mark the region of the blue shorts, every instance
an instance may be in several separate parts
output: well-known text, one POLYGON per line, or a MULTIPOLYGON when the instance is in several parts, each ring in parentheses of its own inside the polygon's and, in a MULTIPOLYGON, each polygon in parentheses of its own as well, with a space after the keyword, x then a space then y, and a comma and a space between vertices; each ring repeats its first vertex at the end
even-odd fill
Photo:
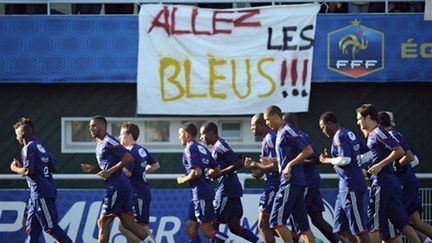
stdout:
POLYGON ((130 190, 107 190, 107 191, 103 199, 101 217, 102 216, 114 217, 120 215, 122 213, 132 213, 132 210, 130 202, 130 190))
POLYGON ((416 182, 410 183, 406 183, 402 185, 402 203, 404 206, 409 217, 412 214, 417 211, 421 212, 422 210, 422 204, 420 195, 419 190, 419 185, 418 181, 416 182))
POLYGON ((270 227, 273 228, 280 226, 286 225, 287 221, 291 214, 293 218, 295 228, 302 232, 309 230, 309 225, 306 211, 304 201, 304 186, 288 184, 288 185, 280 187, 276 195, 270 216, 270 227))
POLYGON ((134 215, 135 221, 139 224, 149 225, 149 213, 151 198, 151 194, 149 190, 145 192, 133 193, 131 197, 131 201, 132 209, 134 215))
POLYGON ((213 223, 213 222, 215 218, 214 208, 212 202, 212 200, 192 200, 189 205, 189 212, 188 219, 194 221, 198 222, 200 224, 209 223, 213 223))
POLYGON ((278 187, 274 188, 273 189, 273 190, 270 189, 263 192, 261 195, 259 203, 259 211, 264 214, 270 215, 273 204, 274 198, 277 192, 278 188, 278 187))
POLYGON ((39 239, 43 230, 49 234, 59 242, 66 243, 72 243, 72 241, 58 224, 58 216, 54 198, 40 198, 36 199, 29 199, 26 207, 27 207, 26 234, 28 234, 28 238, 26 242, 34 243, 39 242, 39 239))
POLYGON ((240 197, 216 197, 213 203, 215 211, 216 216, 216 220, 214 220, 218 223, 226 224, 227 223, 229 218, 234 217, 242 218, 243 214, 243 209, 240 197))
POLYGON ((350 231, 354 235, 358 235, 364 232, 368 231, 367 226, 367 196, 366 192, 358 192, 348 191, 346 192, 339 192, 335 203, 334 214, 334 224, 333 228, 335 233, 343 231, 350 231))
POLYGON ((387 240, 396 237, 400 234, 397 230, 402 231, 403 227, 408 224, 408 217, 406 213, 405 209, 401 202, 402 192, 399 186, 387 188, 383 188, 375 185, 371 187, 368 209, 368 216, 369 220, 368 225, 369 229, 372 231, 380 230, 383 240, 387 240))
POLYGON ((325 210, 324 207, 321 194, 319 190, 319 189, 311 187, 306 187, 305 190, 304 195, 305 207, 308 214, 312 213, 313 212, 322 212, 325 210))

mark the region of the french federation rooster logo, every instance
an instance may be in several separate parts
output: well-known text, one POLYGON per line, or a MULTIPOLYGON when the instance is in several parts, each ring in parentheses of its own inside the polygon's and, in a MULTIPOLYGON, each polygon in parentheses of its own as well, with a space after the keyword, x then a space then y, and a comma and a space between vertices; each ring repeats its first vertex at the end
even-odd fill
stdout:
POLYGON ((368 39, 366 35, 364 33, 362 29, 359 29, 355 35, 353 34, 348 34, 342 37, 339 41, 339 48, 345 56, 351 54, 352 59, 355 59, 355 55, 361 50, 364 50, 368 48, 368 39))

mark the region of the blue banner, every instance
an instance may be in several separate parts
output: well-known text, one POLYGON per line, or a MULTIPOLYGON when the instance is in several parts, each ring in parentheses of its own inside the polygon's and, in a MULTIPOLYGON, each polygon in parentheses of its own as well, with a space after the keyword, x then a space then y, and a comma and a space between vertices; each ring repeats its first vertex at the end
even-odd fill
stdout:
MULTIPOLYGON (((74 243, 85 243, 97 242, 97 220, 99 216, 101 207, 101 202, 104 194, 104 190, 71 190, 63 189, 58 191, 58 198, 56 202, 59 215, 59 224, 67 233, 74 243)), ((191 197, 190 190, 182 189, 159 189, 157 190, 152 190, 152 200, 150 210, 150 228, 155 236, 157 241, 161 243, 166 242, 172 243, 177 242, 188 242, 185 225, 188 214, 188 207, 191 197)), ((0 238, 2 242, 24 242, 25 238, 25 234, 21 224, 25 205, 28 195, 28 190, 0 190, 0 238)), ((249 228, 257 235, 259 234, 257 226, 258 218, 258 206, 261 190, 257 190, 247 189, 242 199, 244 210, 244 216, 242 219, 242 224, 245 228, 249 228)), ((332 222, 333 214, 333 207, 337 192, 337 189, 324 189, 322 193, 324 201, 325 210, 323 213, 324 217, 328 222, 332 222)), ((118 230, 119 221, 117 218, 113 223, 111 229, 110 243, 127 243, 126 239, 118 230)), ((49 235, 45 234, 41 242, 54 243, 54 240, 49 235)), ((231 234, 228 235, 238 243, 246 241, 231 234)), ((313 228, 313 232, 318 239, 324 238, 320 232, 313 228)), ((225 225, 221 225, 220 229, 228 234, 228 229, 225 225)))
MULTIPOLYGON (((0 83, 132 83, 136 82, 138 44, 138 16, 0 16, 0 83)), ((353 14, 335 15, 318 15, 315 43, 312 82, 432 82, 432 37, 432 22, 423 21, 423 14, 393 14, 389 15, 373 14, 351 15, 353 14)))

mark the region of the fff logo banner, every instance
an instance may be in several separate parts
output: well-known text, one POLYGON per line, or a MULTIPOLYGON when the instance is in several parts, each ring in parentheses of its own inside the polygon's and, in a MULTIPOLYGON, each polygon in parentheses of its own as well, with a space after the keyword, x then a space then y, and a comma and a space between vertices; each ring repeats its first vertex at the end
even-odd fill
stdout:
POLYGON ((328 69, 349 77, 358 78, 378 71, 384 68, 384 33, 361 24, 356 18, 351 24, 328 33, 328 69))

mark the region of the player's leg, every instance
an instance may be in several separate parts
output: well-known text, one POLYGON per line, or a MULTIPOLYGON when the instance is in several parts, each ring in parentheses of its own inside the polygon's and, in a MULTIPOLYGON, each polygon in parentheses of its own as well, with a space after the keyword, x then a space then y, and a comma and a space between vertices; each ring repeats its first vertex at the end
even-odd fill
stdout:
POLYGON ((340 241, 340 237, 334 233, 332 227, 323 217, 322 213, 325 209, 322 201, 322 197, 320 191, 316 188, 309 187, 306 191, 304 201, 305 199, 305 207, 307 212, 311 219, 313 225, 318 228, 331 243, 336 243, 340 241))
POLYGON ((226 207, 226 211, 229 215, 227 224, 230 231, 231 232, 251 242, 257 242, 260 240, 259 239, 253 232, 248 229, 244 228, 240 225, 240 220, 243 215, 243 209, 240 197, 237 197, 233 198, 229 198, 228 200, 228 204, 226 207))
POLYGON ((211 200, 193 200, 192 203, 193 207, 194 219, 199 225, 205 237, 209 238, 213 242, 221 243, 227 241, 228 237, 227 235, 220 232, 214 229, 212 223, 215 218, 215 211, 211 200))
POLYGON ((428 237, 432 239, 432 226, 423 222, 421 219, 420 212, 417 210, 410 215, 410 221, 411 221, 413 226, 416 230, 421 232, 427 236, 428 237))
POLYGON ((302 238, 305 243, 310 243, 315 242, 315 238, 310 229, 306 210, 304 200, 304 187, 296 185, 291 185, 291 192, 289 196, 288 201, 286 204, 286 208, 289 213, 293 215, 294 222, 298 231, 299 231, 302 238))
POLYGON ((369 236, 369 232, 367 226, 367 212, 366 214, 367 208, 366 204, 367 200, 366 192, 355 192, 351 191, 347 192, 342 204, 343 208, 349 222, 350 232, 354 235, 358 242, 363 243, 367 243, 371 242, 369 236))
POLYGON ((261 237, 265 243, 274 243, 275 241, 275 240, 272 229, 270 228, 269 219, 269 214, 264 212, 259 212, 258 225, 258 227, 261 237))
POLYGON ((36 212, 36 216, 43 230, 46 232, 59 242, 72 243, 72 241, 64 231, 58 224, 58 216, 54 198, 40 198, 35 200, 35 204, 38 209, 41 209, 36 212))
POLYGON ((388 202, 388 206, 386 208, 386 213, 391 222, 401 231, 402 231, 405 236, 409 242, 414 243, 420 243, 421 241, 413 227, 409 224, 408 220, 408 216, 402 203, 401 204, 402 192, 399 187, 395 187, 393 190, 389 191, 389 196, 390 198, 388 202))
POLYGON ((113 215, 101 215, 99 219, 98 220, 98 226, 99 230, 98 239, 98 243, 107 243, 109 242, 110 232, 110 226, 115 216, 113 215))
POLYGON ((345 212, 343 208, 343 204, 344 198, 346 193, 342 192, 338 192, 334 208, 334 227, 333 225, 334 232, 336 232, 348 243, 357 242, 356 238, 355 237, 351 232, 349 229, 349 224, 348 219, 345 212))
POLYGON ((283 242, 292 242, 292 236, 290 231, 287 227, 286 224, 290 214, 285 208, 286 202, 288 201, 290 190, 290 186, 288 185, 286 186, 280 186, 277 192, 275 197, 270 215, 269 222, 270 222, 270 226, 277 234, 283 242))
MULTIPOLYGON (((146 231, 149 236, 150 234, 153 239, 154 239, 154 237, 151 233, 148 226, 149 224, 149 209, 150 203, 149 196, 141 195, 133 195, 131 199, 132 201, 132 209, 134 217, 135 222, 146 231)), ((137 243, 141 242, 141 241, 138 236, 137 236, 132 232, 126 228, 120 223, 119 226, 119 230, 127 239, 133 243, 137 243)))
POLYGON ((273 204, 274 197, 277 192, 277 190, 270 190, 268 191, 264 191, 261 196, 260 199, 259 206, 258 227, 260 234, 261 237, 265 243, 273 243, 275 242, 274 233, 275 233, 270 227, 270 225, 269 220, 271 211, 273 204))
POLYGON ((27 218, 25 224, 25 231, 27 235, 27 237, 26 242, 33 243, 39 243, 39 239, 42 232, 42 228, 35 214, 34 205, 34 203, 29 201, 28 206, 27 218))

